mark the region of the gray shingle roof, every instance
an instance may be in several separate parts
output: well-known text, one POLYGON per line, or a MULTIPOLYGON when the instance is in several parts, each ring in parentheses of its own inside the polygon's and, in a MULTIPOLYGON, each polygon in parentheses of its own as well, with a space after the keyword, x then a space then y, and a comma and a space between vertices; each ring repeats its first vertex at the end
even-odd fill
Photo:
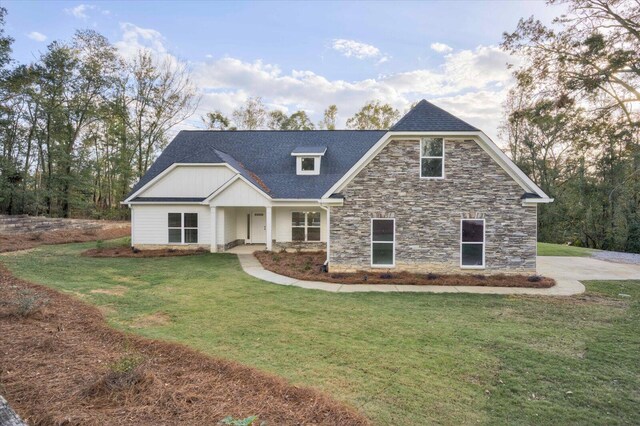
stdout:
POLYGON ((416 105, 389 130, 393 131, 478 131, 478 129, 429 102, 423 99, 416 105))
POLYGON ((274 198, 285 198, 318 199, 350 169, 387 131, 377 131, 336 130, 334 131, 181 131, 163 152, 143 177, 133 188, 132 194, 174 163, 227 163, 238 170, 243 176, 274 198), (296 159, 291 154, 295 148, 303 146, 310 147, 322 146, 327 148, 321 164, 320 175, 296 175, 296 159))
MULTIPOLYGON (((181 131, 163 152, 142 178, 133 188, 129 196, 175 163, 221 164, 226 163, 236 169, 248 180, 274 198, 293 199, 317 199, 326 193, 387 131, 334 130, 330 131, 181 131), (325 151, 319 175, 296 175, 296 160, 292 153, 301 152, 308 153, 315 152, 320 153, 325 151)), ((422 100, 392 127, 391 131, 477 131, 477 129, 429 102, 422 100)))
POLYGON ((198 197, 136 197, 131 201, 140 202, 201 202, 206 198, 198 197))

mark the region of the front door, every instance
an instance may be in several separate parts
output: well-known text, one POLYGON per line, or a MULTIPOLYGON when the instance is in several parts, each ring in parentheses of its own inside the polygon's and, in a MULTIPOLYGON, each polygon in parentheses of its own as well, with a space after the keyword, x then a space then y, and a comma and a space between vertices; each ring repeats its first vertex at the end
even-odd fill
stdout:
POLYGON ((251 244, 266 244, 266 222, 265 213, 257 213, 252 213, 251 234, 251 244))

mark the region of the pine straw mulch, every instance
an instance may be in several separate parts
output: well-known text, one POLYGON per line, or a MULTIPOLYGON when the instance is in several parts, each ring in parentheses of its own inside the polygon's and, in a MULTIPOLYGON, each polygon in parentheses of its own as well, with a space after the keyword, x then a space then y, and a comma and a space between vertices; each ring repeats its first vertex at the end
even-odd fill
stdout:
POLYGON ((376 272, 361 271, 352 273, 328 273, 322 272, 322 266, 326 259, 325 251, 311 252, 277 252, 258 251, 254 254, 265 269, 283 275, 298 279, 346 284, 378 284, 462 286, 511 287, 542 288, 548 288, 555 285, 555 280, 545 277, 535 276, 496 274, 489 275, 471 274, 420 274, 405 272, 395 272, 382 269, 376 272))
POLYGON ((80 256, 102 258, 137 258, 160 257, 185 256, 209 253, 205 248, 189 249, 148 249, 142 250, 129 247, 111 247, 109 248, 98 248, 86 250, 80 256))
POLYGON ((0 234, 0 253, 14 251, 31 249, 43 245, 73 243, 100 240, 106 240, 129 236, 131 232, 129 223, 108 222, 101 228, 73 229, 64 229, 45 231, 19 233, 12 233, 0 234))
POLYGON ((152 340, 123 333, 108 327, 98 309, 75 298, 38 285, 31 284, 13 277, 6 268, 0 267, 0 392, 26 421, 34 425, 102 425, 107 424, 166 425, 173 424, 214 425, 229 414, 238 419, 256 415, 269 425, 291 424, 366 425, 369 421, 354 410, 331 399, 318 391, 290 385, 282 379, 233 362, 206 356, 182 345, 152 340), (17 312, 26 307, 32 308, 28 316, 18 316, 17 312), (47 300, 45 307, 37 305, 47 300))

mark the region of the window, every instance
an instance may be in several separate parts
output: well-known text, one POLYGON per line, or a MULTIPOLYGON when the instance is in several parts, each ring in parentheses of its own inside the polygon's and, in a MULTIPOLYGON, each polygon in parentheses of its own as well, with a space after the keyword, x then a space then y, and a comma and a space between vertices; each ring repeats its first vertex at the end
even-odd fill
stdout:
POLYGON ((292 212, 292 241, 321 241, 320 232, 321 212, 292 212))
POLYGON ((302 158, 301 161, 301 170, 304 171, 314 171, 315 169, 315 159, 311 157, 306 157, 308 158, 302 158))
POLYGON ((485 234, 484 230, 485 224, 484 219, 463 219, 461 222, 461 267, 466 268, 484 268, 485 240, 485 234))
POLYGON ((371 224, 371 266, 395 266, 395 219, 372 219, 371 224))
POLYGON ((423 178, 444 178, 444 138, 423 138, 421 141, 421 153, 420 159, 421 163, 420 176, 423 178))
POLYGON ((181 243, 189 244, 198 242, 198 213, 168 213, 168 242, 172 243, 183 244, 181 243))
POLYGON ((309 157, 301 156, 297 156, 296 161, 296 167, 298 175, 319 175, 320 171, 321 157, 319 156, 307 156, 309 157))

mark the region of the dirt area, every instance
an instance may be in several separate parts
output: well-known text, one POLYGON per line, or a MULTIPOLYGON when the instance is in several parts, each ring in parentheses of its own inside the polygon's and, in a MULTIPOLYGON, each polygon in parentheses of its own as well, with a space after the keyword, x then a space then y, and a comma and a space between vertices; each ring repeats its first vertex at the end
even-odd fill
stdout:
POLYGON ((82 256, 102 258, 118 258, 122 257, 135 258, 160 257, 184 256, 208 253, 206 249, 201 248, 195 249, 186 249, 182 250, 170 249, 157 249, 143 250, 133 249, 129 247, 113 247, 109 248, 99 248, 87 250, 81 253, 82 256))
MULTIPOLYGON (((107 326, 99 310, 71 296, 17 279, 0 266, 0 348, 0 392, 23 419, 33 425, 120 424, 161 425, 182 424, 215 424, 228 415, 238 419, 254 415, 269 425, 317 424, 330 425, 362 425, 370 423, 354 410, 312 389, 293 386, 279 378, 233 362, 206 356, 181 345, 156 341, 119 332, 107 326)), ((142 321, 171 321, 165 314, 159 313, 142 321)))
POLYGON ((72 219, 55 219, 39 217, 21 216, 0 216, 0 253, 30 249, 42 245, 92 241, 113 239, 130 235, 130 222, 99 221, 72 219))
POLYGON ((495 274, 491 275, 469 274, 418 274, 406 272, 393 272, 382 269, 378 272, 332 273, 322 272, 322 266, 326 258, 325 252, 273 252, 259 251, 254 253, 264 268, 275 273, 303 280, 320 281, 347 284, 393 284, 416 285, 465 286, 515 287, 538 288, 548 288, 555 285, 555 280, 546 277, 534 276, 495 274))

